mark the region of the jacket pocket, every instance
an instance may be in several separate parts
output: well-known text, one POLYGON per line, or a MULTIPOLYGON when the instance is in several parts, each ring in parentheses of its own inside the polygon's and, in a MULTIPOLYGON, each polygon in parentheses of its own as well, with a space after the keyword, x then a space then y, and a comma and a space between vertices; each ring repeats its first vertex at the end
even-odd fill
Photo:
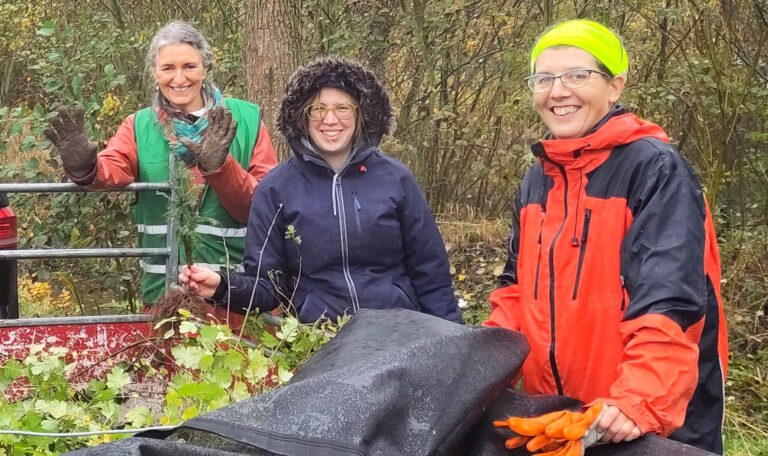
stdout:
POLYGON ((591 208, 586 208, 585 210, 583 227, 581 239, 578 263, 572 298, 574 301, 577 297, 578 290, 587 244, 589 229, 591 218, 591 208))
POLYGON ((321 318, 326 318, 332 320, 347 313, 352 313, 352 304, 347 300, 343 300, 328 293, 319 288, 315 288, 309 292, 302 303, 298 306, 297 311, 299 320, 304 323, 311 323, 321 318))
POLYGON ((396 303, 396 307, 409 309, 416 310, 421 310, 416 299, 412 299, 408 293, 404 289, 404 288, 394 281, 390 281, 390 282, 396 291, 396 294, 399 298, 396 303))

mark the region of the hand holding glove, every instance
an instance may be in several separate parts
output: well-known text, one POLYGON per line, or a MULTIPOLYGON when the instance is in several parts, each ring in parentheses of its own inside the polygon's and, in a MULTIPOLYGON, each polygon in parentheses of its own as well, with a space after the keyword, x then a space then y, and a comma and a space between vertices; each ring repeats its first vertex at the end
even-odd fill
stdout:
POLYGON ((72 113, 67 107, 62 106, 57 109, 58 115, 52 119, 49 127, 44 130, 44 134, 53 144, 60 154, 64 168, 75 177, 83 177, 93 170, 96 162, 97 146, 96 142, 89 142, 85 129, 84 113, 81 107, 76 107, 72 113))
POLYGON ((198 164, 203 171, 210 172, 218 170, 224 163, 237 130, 237 121, 232 118, 231 112, 222 106, 218 106, 210 110, 208 114, 208 126, 205 131, 203 141, 199 143, 184 137, 180 138, 181 143, 197 158, 198 164))
POLYGON ((540 451, 536 456, 582 456, 585 448, 596 442, 600 437, 594 428, 595 423, 600 415, 602 404, 596 404, 583 413, 567 411, 558 411, 535 417, 527 418, 511 417, 503 421, 497 421, 493 423, 494 427, 507 427, 518 435, 509 439, 505 443, 506 448, 511 449, 521 446, 525 443, 527 450, 533 453, 540 451))

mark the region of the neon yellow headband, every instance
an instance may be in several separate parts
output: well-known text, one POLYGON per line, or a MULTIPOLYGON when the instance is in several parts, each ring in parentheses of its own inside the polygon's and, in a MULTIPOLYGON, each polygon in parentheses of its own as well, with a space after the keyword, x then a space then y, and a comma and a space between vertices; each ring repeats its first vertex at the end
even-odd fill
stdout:
POLYGON ((534 74, 536 58, 546 49, 555 46, 571 46, 580 48, 588 52, 592 55, 615 75, 626 75, 628 71, 628 56, 619 38, 610 30, 597 22, 580 19, 561 22, 551 27, 542 34, 531 51, 530 64, 530 73, 534 74))

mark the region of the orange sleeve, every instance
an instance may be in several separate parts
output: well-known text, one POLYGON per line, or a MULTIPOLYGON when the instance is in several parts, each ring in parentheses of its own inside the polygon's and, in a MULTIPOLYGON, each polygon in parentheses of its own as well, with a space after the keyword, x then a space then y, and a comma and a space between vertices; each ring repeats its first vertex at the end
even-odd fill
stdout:
POLYGON ((484 326, 497 327, 501 327, 517 331, 520 331, 520 323, 516 316, 519 311, 519 289, 517 284, 511 284, 504 287, 494 290, 491 294, 489 298, 492 310, 490 315, 486 321, 481 324, 484 326))
POLYGON ((679 324, 660 314, 647 314, 638 318, 620 323, 620 329, 624 343, 623 359, 617 368, 618 377, 611 387, 610 398, 598 399, 592 402, 603 402, 617 407, 645 433, 651 432, 667 436, 682 426, 688 405, 692 397, 698 381, 698 344, 704 324, 703 319, 689 327, 684 333, 679 324))
POLYGON ((210 185, 220 200, 222 205, 232 218, 243 223, 247 222, 254 191, 259 182, 264 176, 269 171, 277 165, 277 157, 265 124, 261 123, 256 143, 254 147, 247 171, 229 154, 221 168, 211 172, 201 172, 202 176, 210 185))

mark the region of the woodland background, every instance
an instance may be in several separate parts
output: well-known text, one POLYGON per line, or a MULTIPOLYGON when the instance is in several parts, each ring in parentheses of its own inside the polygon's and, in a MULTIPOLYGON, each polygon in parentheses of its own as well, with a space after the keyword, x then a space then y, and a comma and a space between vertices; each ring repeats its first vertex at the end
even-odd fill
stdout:
MULTIPOLYGON (((768 7, 764 0, 525 0, 120 0, 36 1, 0 0, 0 179, 5 182, 62 181, 59 157, 41 134, 56 106, 78 104, 85 106, 91 138, 106 141, 125 117, 148 103, 155 88, 144 69, 145 52, 155 31, 170 19, 185 19, 201 27, 215 49, 213 79, 226 94, 250 99, 262 105, 270 128, 287 78, 301 64, 316 56, 334 54, 355 58, 372 68, 387 86, 395 104, 397 129, 384 142, 383 149, 410 165, 436 214, 451 256, 455 285, 468 321, 477 322, 489 313, 487 298, 503 265, 509 206, 518 182, 533 160, 527 145, 544 133, 524 83, 529 48, 546 25, 565 18, 584 17, 602 21, 622 36, 630 57, 629 82, 622 99, 632 111, 663 126, 698 173, 715 216, 723 267, 722 290, 728 319, 732 358, 727 385, 728 406, 726 421, 728 454, 768 454, 768 262, 768 50, 768 7)), ((136 311, 139 273, 136 260, 92 260, 25 261, 20 264, 22 311, 26 316, 136 311)), ((135 245, 135 237, 128 209, 133 195, 16 195, 10 197, 20 219, 20 248, 111 246, 135 245)), ((272 137, 284 157, 287 151, 277 134, 272 137)))

